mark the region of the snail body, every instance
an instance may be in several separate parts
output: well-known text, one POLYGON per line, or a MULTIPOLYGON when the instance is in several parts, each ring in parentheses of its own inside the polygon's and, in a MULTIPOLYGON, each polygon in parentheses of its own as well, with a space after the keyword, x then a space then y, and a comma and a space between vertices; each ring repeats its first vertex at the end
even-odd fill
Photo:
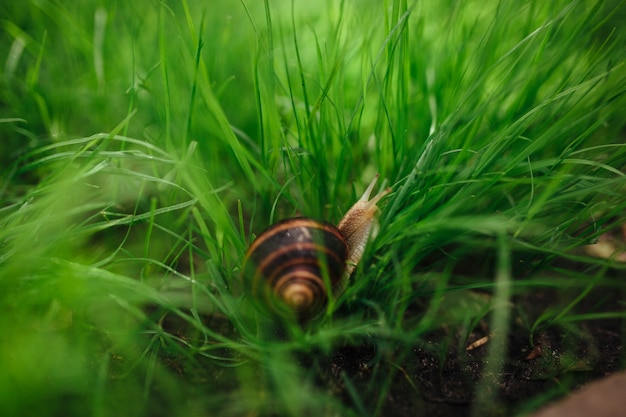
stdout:
POLYGON ((242 270, 244 285, 251 297, 263 310, 284 315, 294 314, 299 321, 306 321, 320 314, 326 305, 330 294, 335 297, 340 294, 360 260, 371 235, 376 233, 378 226, 376 218, 378 211, 377 203, 392 190, 388 188, 369 199, 379 175, 377 175, 360 198, 344 216, 336 227, 326 221, 303 217, 286 219, 274 224, 258 235, 246 253, 242 270))

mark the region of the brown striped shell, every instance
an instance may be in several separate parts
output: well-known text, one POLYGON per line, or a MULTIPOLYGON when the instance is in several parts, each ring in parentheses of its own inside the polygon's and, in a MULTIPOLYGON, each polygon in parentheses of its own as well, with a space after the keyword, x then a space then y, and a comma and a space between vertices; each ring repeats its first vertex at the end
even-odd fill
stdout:
POLYGON ((244 282, 254 299, 276 312, 283 314, 293 311, 300 320, 308 319, 318 314, 326 306, 328 289, 335 287, 343 276, 348 249, 345 240, 337 228, 331 224, 323 221, 302 217, 283 220, 273 225, 258 236, 248 250, 243 271, 244 282))
POLYGON ((319 315, 327 303, 329 294, 336 295, 342 291, 359 261, 369 238, 377 230, 376 215, 378 211, 377 202, 391 191, 389 187, 370 199, 369 197, 378 178, 378 174, 360 198, 345 215, 337 227, 325 221, 302 217, 283 220, 269 227, 258 236, 247 251, 244 259, 242 275, 244 285, 252 299, 264 311, 277 313, 284 316, 293 312, 300 323, 319 315))

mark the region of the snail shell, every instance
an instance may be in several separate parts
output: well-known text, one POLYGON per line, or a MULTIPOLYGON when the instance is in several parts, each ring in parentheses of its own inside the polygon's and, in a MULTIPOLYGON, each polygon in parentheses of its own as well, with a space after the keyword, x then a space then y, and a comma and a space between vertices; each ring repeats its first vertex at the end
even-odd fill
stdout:
POLYGON ((377 230, 376 216, 379 210, 375 204, 392 190, 387 188, 371 199, 369 197, 378 178, 378 174, 367 188, 363 195, 344 216, 337 227, 325 221, 302 217, 286 219, 271 226, 260 234, 251 245, 245 255, 242 273, 244 285, 251 297, 262 310, 285 315, 294 314, 299 322, 308 320, 318 315, 326 305, 330 294, 337 296, 344 288, 361 257, 370 235, 375 234, 377 230))
POLYGON ((321 311, 327 301, 327 288, 335 287, 345 271, 348 247, 344 238, 336 227, 326 222, 308 218, 293 218, 278 222, 259 235, 250 247, 246 256, 244 271, 248 287, 255 300, 259 300, 265 305, 282 314, 287 314, 292 309, 300 319, 309 318, 321 311))

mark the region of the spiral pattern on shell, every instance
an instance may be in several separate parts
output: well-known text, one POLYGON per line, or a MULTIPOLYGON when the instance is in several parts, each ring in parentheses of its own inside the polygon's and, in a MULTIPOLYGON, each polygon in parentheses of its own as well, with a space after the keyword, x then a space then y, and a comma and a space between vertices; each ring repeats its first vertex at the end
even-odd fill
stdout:
POLYGON ((248 289, 252 299, 265 310, 283 315, 294 314, 301 321, 315 317, 322 311, 328 300, 328 285, 323 277, 327 277, 331 292, 341 280, 344 273, 348 249, 345 239, 335 226, 324 221, 303 217, 284 220, 272 225, 258 236, 248 250, 244 259, 243 274, 244 284, 248 289))

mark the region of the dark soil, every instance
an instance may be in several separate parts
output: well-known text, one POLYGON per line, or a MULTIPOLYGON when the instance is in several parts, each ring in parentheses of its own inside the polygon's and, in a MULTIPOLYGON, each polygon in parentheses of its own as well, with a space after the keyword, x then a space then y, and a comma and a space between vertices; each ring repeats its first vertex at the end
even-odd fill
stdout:
MULTIPOLYGON (((539 397, 543 399, 560 396, 585 383, 619 370, 622 353, 622 332, 615 324, 608 321, 603 323, 595 323, 577 349, 573 349, 567 335, 552 331, 541 332, 534 347, 529 347, 528 334, 520 333, 510 337, 507 361, 499 375, 493 375, 487 386, 493 393, 494 404, 487 410, 482 410, 481 415, 510 415, 511 410, 523 409, 525 403, 539 397)), ((402 366, 393 379, 390 392, 382 407, 382 415, 407 416, 469 416, 472 412, 477 387, 481 381, 488 343, 471 351, 448 350, 446 356, 442 358, 437 354, 437 344, 447 336, 436 333, 427 339, 426 346, 415 347, 404 359, 402 366)), ((377 355, 373 347, 342 347, 332 357, 329 365, 335 376, 345 373, 357 387, 357 393, 371 388, 371 364, 377 355)), ((338 378, 335 385, 347 403, 351 401, 350 395, 338 378)), ((483 338, 482 334, 473 333, 471 339, 483 338)))
MULTIPOLYGON (((366 408, 379 407, 382 415, 405 416, 508 416, 518 412, 531 412, 549 400, 556 399, 589 382, 614 373, 626 365, 623 350, 625 334, 622 320, 579 321, 566 327, 549 326, 540 330, 531 338, 528 328, 521 324, 528 318, 513 314, 504 363, 497 375, 483 375, 491 338, 500 336, 491 334, 485 323, 471 333, 465 345, 460 345, 460 336, 452 329, 444 330, 425 336, 408 354, 401 352, 391 359, 391 363, 400 364, 391 381, 389 393, 382 404, 375 404, 379 399, 372 395, 372 404, 365 404, 366 408), (487 391, 488 402, 478 406, 476 401, 477 387, 487 391), (441 346, 449 346, 442 355, 441 346), (479 346, 472 348, 472 343, 477 341, 479 346)), ((375 367, 385 367, 374 345, 341 347, 329 358, 328 364, 334 378, 329 384, 349 403, 354 401, 344 382, 347 376, 359 393, 371 391, 373 375, 385 372, 376 372, 375 367)), ((558 290, 543 289, 528 293, 516 299, 513 311, 537 314, 560 301, 558 290)), ((616 291, 599 290, 585 297, 577 313, 595 311, 600 304, 603 311, 624 311, 623 295, 616 291)))

